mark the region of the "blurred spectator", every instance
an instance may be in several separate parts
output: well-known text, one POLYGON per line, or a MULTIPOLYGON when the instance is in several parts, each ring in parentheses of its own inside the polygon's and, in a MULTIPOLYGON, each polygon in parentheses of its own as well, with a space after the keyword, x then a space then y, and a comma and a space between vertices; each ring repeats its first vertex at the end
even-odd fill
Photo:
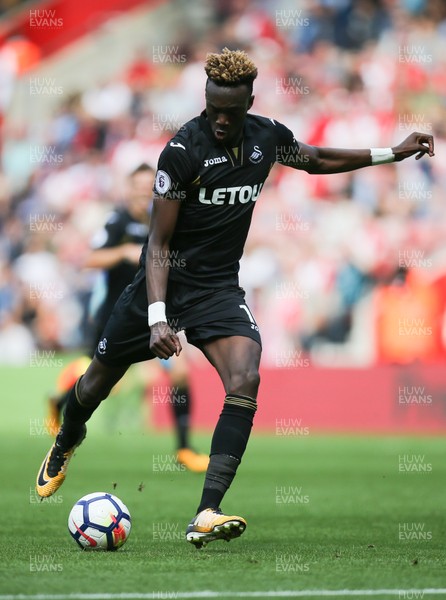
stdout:
MULTIPOLYGON (((166 32, 167 46, 157 47, 166 55, 155 57, 139 45, 125 68, 96 86, 66 97, 46 123, 6 124, 0 176, 0 247, 3 279, 0 284, 1 340, 15 331, 24 349, 31 331, 33 343, 40 348, 74 347, 81 338, 79 331, 91 281, 78 271, 92 234, 123 194, 126 174, 142 162, 155 163, 165 143, 183 123, 204 109, 205 54, 226 46, 244 48, 259 65, 252 112, 276 118, 292 129, 299 140, 319 146, 368 147, 396 144, 416 129, 436 134, 436 157, 343 174, 319 177, 276 165, 258 200, 240 274, 264 338, 264 363, 274 365, 279 351, 305 352, 317 364, 368 364, 372 361, 391 362, 430 361, 443 358, 446 346, 443 326, 446 304, 442 274, 446 269, 446 210, 442 191, 446 185, 446 60, 444 52, 446 5, 439 0, 372 1, 334 0, 301 1, 232 0, 206 4, 206 18, 196 20, 186 40, 182 30, 176 39, 166 32), (407 308, 407 319, 423 319, 433 334, 424 338, 398 335, 394 319, 407 308), (437 256, 436 275, 430 265, 437 256)), ((16 67, 6 51, 0 51, 0 81, 6 82, 0 97, 1 106, 9 104, 16 67)), ((169 9, 181 16, 182 6, 175 1, 169 9)))

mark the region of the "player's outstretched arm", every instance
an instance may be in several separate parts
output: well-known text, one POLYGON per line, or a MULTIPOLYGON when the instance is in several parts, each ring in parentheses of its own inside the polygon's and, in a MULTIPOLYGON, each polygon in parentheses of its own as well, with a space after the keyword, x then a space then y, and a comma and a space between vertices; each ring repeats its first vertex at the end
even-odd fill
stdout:
POLYGON ((179 202, 163 198, 155 195, 153 204, 146 260, 146 275, 147 293, 149 306, 148 313, 148 323, 151 330, 150 348, 153 353, 160 358, 166 359, 174 354, 178 356, 182 348, 178 337, 169 326, 165 314, 165 303, 168 277, 170 265, 169 256, 169 245, 176 223, 180 206, 179 202))
POLYGON ((403 160, 414 155, 417 160, 425 154, 434 157, 434 141, 432 135, 414 132, 398 145, 392 148, 347 149, 325 148, 307 145, 300 143, 300 154, 304 160, 297 163, 295 167, 314 174, 325 174, 345 172, 354 170, 368 166, 403 160))

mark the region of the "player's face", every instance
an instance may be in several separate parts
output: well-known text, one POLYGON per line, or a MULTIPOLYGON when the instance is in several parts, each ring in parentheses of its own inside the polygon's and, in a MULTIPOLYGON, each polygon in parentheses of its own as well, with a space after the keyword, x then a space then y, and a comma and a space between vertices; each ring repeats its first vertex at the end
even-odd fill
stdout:
POLYGON ((207 118, 213 133, 217 141, 224 145, 234 145, 239 142, 242 134, 244 121, 247 113, 253 104, 254 96, 250 95, 249 89, 245 84, 235 87, 222 87, 208 80, 205 93, 207 118))
POLYGON ((149 204, 152 198, 152 191, 154 180, 154 173, 149 171, 144 171, 137 173, 130 178, 130 183, 127 206, 131 214, 138 220, 143 221, 148 218, 148 212, 149 204))

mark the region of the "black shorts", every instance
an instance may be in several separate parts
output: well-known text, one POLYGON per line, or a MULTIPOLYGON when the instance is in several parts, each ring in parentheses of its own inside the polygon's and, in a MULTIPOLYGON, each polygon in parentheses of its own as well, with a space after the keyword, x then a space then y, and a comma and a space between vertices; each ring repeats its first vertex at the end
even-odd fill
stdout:
MULTIPOLYGON (((262 345, 258 327, 244 299, 245 293, 243 289, 237 286, 213 290, 194 287, 169 281, 166 298, 166 313, 169 324, 174 331, 184 330, 188 342, 201 349, 203 342, 222 337, 233 336, 242 336, 251 338, 262 345)), ((146 281, 144 269, 140 269, 131 284, 127 286, 116 303, 99 341, 95 355, 101 362, 111 366, 123 366, 155 358, 154 354, 149 350, 150 334, 148 323, 146 281)))

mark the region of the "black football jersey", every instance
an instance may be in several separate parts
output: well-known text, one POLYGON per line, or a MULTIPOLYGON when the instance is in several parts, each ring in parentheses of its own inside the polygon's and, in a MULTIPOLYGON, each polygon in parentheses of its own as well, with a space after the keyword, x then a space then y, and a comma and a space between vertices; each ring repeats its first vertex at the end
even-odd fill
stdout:
POLYGON ((200 116, 186 123, 165 147, 159 159, 154 188, 155 194, 171 201, 180 201, 181 205, 174 233, 170 241, 169 264, 169 278, 174 281, 210 288, 219 288, 238 284, 239 263, 250 226, 253 210, 269 172, 275 162, 295 166, 299 158, 299 145, 288 128, 274 120, 250 114, 246 116, 242 140, 237 148, 227 147, 215 140, 204 111, 200 116))
MULTIPOLYGON (((124 207, 113 211, 103 229, 96 234, 93 239, 92 244, 93 249, 113 248, 128 243, 143 244, 147 240, 148 232, 148 226, 134 219, 124 207)), ((108 317, 116 301, 126 286, 131 283, 138 270, 139 266, 129 262, 124 261, 105 271, 106 279, 106 296, 102 305, 98 312, 98 318, 101 315, 108 317)))

